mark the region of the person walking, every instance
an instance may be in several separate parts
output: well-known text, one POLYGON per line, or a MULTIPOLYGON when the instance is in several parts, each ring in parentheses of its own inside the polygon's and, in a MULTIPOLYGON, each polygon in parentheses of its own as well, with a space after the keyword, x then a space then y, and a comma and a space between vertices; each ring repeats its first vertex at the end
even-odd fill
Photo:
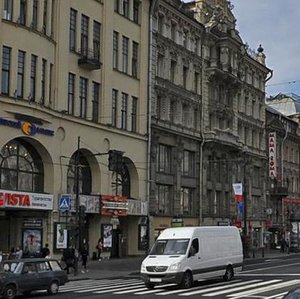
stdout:
POLYGON ((23 255, 23 249, 22 251, 21 247, 17 247, 16 250, 16 259, 22 259, 23 255))
POLYGON ((48 242, 47 244, 46 242, 45 247, 42 248, 41 253, 42 258, 45 258, 50 256, 50 251, 48 242))
POLYGON ((89 256, 88 251, 88 250, 86 246, 87 245, 85 245, 82 250, 81 253, 82 266, 82 270, 81 273, 87 273, 88 271, 87 266, 88 254, 89 256))
POLYGON ((97 258, 100 262, 101 260, 101 254, 103 249, 103 245, 100 237, 96 246, 97 252, 97 258))
POLYGON ((76 271, 77 272, 76 264, 76 260, 75 249, 70 246, 70 247, 63 250, 62 262, 63 260, 67 266, 63 269, 66 270, 67 274, 70 274, 70 268, 73 268, 74 270, 74 275, 76 271))

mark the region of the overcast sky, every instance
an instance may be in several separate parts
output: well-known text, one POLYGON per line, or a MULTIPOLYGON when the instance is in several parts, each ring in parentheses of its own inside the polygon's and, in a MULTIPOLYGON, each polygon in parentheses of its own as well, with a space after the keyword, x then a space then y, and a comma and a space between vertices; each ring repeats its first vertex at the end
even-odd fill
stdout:
MULTIPOLYGON (((280 92, 286 93, 293 92, 300 95, 300 4, 300 0, 231 0, 231 3, 234 5, 233 12, 237 20, 237 28, 244 43, 248 43, 251 48, 256 50, 260 43, 264 49, 264 52, 267 57, 266 62, 267 66, 273 70, 273 78, 267 84, 267 95, 275 95, 280 92)), ((183 0, 186 2, 190 2, 190 0, 183 0)))
POLYGON ((265 55, 267 56, 266 63, 269 68, 273 70, 273 78, 267 84, 267 91, 268 95, 275 95, 280 92, 293 92, 300 95, 300 36, 299 32, 300 26, 300 0, 230 0, 234 7, 233 12, 237 20, 237 28, 244 42, 247 42, 251 48, 257 49, 260 43, 263 46, 265 55))

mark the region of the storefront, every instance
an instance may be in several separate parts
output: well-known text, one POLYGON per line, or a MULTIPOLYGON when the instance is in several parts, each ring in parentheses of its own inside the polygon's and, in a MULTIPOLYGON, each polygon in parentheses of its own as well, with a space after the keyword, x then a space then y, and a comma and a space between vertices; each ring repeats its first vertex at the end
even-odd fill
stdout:
POLYGON ((21 247, 25 256, 39 256, 40 252, 50 228, 49 220, 53 209, 53 195, 47 194, 34 193, 5 190, 0 190, 0 233, 1 237, 0 242, 0 247, 5 256, 14 248, 21 247))

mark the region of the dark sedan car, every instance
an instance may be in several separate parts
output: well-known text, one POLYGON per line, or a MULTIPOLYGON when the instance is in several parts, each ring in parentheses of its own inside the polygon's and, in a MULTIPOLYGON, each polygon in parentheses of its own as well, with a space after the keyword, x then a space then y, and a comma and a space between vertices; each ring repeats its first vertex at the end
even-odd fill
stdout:
POLYGON ((0 264, 0 296, 2 295, 6 299, 13 299, 18 294, 22 293, 26 295, 30 294, 31 291, 38 290, 47 290, 49 294, 57 294, 60 285, 64 285, 68 280, 66 273, 62 269, 58 261, 54 259, 44 259, 39 258, 35 259, 10 260, 4 261, 0 264))

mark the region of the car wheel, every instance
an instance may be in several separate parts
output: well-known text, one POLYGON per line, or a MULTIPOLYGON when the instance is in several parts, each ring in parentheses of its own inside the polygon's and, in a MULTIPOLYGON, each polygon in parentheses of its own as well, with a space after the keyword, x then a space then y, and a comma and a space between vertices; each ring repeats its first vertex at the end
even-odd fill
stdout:
POLYGON ((52 281, 48 289, 48 294, 52 295, 57 294, 59 289, 59 285, 57 281, 52 281))
POLYGON ((232 267, 230 266, 229 265, 226 269, 226 271, 223 277, 223 280, 226 281, 230 281, 234 276, 234 272, 232 267))
POLYGON ((191 272, 189 271, 188 271, 184 273, 180 286, 183 288, 187 289, 192 287, 193 285, 193 277, 191 272))
POLYGON ((145 283, 146 288, 150 289, 154 289, 155 285, 152 283, 145 283))
POLYGON ((13 285, 10 285, 6 286, 3 292, 3 298, 6 299, 11 299, 15 298, 16 294, 16 287, 13 285))

